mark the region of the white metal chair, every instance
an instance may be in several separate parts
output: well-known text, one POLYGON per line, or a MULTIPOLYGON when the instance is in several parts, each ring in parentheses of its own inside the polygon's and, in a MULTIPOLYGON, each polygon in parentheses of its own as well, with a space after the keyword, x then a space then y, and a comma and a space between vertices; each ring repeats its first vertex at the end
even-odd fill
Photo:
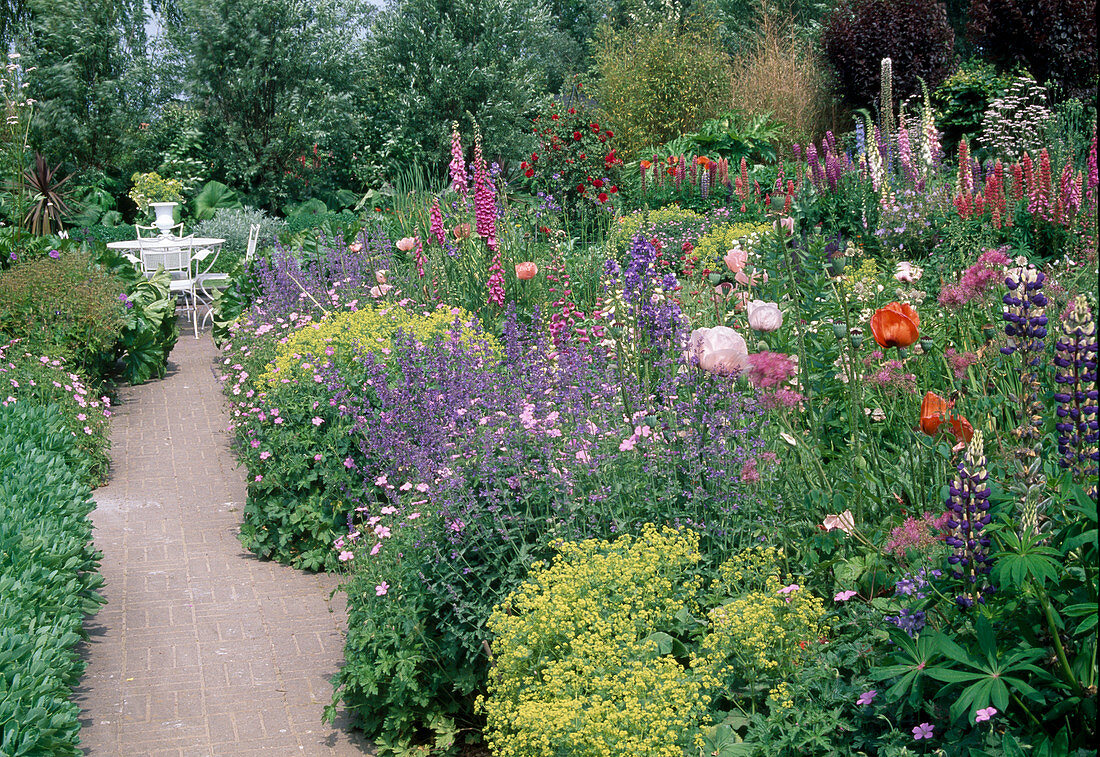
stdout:
POLYGON ((168 273, 171 279, 170 292, 183 296, 190 313, 195 337, 198 338, 196 279, 194 271, 195 262, 193 258, 194 244, 194 236, 177 239, 149 239, 139 238, 140 248, 140 262, 143 273, 148 278, 162 268, 168 273))
MULTIPOLYGON (((196 279, 201 295, 211 307, 209 307, 202 320, 203 329, 208 319, 213 320, 213 311, 212 307, 213 295, 212 291, 227 288, 230 277, 229 273, 211 272, 217 258, 217 253, 196 279)), ((250 228, 245 255, 245 261, 251 261, 254 257, 258 242, 258 238, 261 228, 260 224, 252 224, 250 228)))

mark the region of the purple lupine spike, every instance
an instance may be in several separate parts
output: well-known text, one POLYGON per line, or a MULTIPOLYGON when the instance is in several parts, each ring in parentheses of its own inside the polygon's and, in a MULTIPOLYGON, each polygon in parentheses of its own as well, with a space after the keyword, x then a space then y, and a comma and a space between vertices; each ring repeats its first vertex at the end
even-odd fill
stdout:
POLYGON ((985 601, 985 595, 995 590, 987 578, 994 562, 990 554, 990 538, 981 532, 991 522, 988 479, 982 432, 976 430, 958 466, 956 475, 950 486, 946 504, 950 517, 946 524, 949 532, 944 541, 953 551, 948 558, 952 577, 963 582, 963 589, 956 597, 957 604, 964 609, 985 601))
POLYGON ((1055 346, 1056 383, 1060 384, 1053 398, 1060 404, 1056 410, 1057 420, 1059 463, 1063 468, 1071 469, 1087 490, 1092 498, 1096 497, 1098 465, 1100 454, 1098 450, 1097 333, 1095 317, 1086 297, 1080 294, 1069 306, 1063 316, 1062 334, 1055 346))

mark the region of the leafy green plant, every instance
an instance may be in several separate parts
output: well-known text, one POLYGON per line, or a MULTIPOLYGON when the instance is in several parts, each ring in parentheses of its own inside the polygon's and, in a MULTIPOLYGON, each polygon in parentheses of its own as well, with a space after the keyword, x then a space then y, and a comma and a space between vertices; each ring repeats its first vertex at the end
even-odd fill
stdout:
MULTIPOLYGON (((777 159, 777 146, 783 134, 783 125, 774 120, 769 112, 750 116, 734 111, 730 111, 703 123, 696 131, 684 134, 657 148, 653 154, 660 158, 683 155, 690 159, 696 156, 719 157, 728 159, 731 164, 738 164, 743 157, 752 163, 773 162, 777 159)), ((641 154, 648 155, 648 149, 641 154)))
POLYGON ((92 544, 92 526, 87 516, 94 507, 87 486, 80 483, 80 463, 73 464, 73 441, 56 409, 20 402, 1 402, 0 411, 0 509, 0 542, 4 558, 0 563, 0 688, 0 752, 11 755, 24 754, 79 755, 80 708, 72 700, 73 689, 78 685, 85 663, 74 647, 86 635, 82 626, 85 616, 95 613, 103 600, 96 592, 103 581, 97 571, 99 557, 92 544))
POLYGON ((133 185, 128 194, 141 211, 147 210, 151 203, 166 202, 180 202, 184 199, 182 195, 183 185, 178 179, 170 179, 162 178, 156 171, 146 173, 135 173, 131 178, 133 185))
POLYGON ((242 205, 235 191, 223 183, 216 181, 208 181, 194 199, 194 216, 197 220, 202 221, 213 219, 217 211, 223 209, 240 209, 242 205))
POLYGON ((122 379, 133 385, 140 384, 152 379, 160 379, 166 376, 168 357, 178 338, 179 330, 176 314, 176 301, 169 288, 171 280, 167 272, 162 270, 149 279, 139 279, 130 287, 125 300, 126 316, 116 349, 121 363, 120 372, 122 379))

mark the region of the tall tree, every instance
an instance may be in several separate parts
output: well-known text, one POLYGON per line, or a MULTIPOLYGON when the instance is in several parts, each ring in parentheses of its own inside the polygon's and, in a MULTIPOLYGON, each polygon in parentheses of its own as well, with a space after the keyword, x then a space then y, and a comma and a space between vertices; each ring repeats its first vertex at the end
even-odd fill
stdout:
POLYGON ((169 29, 183 89, 204 114, 204 143, 210 147, 215 177, 248 193, 255 202, 272 207, 292 197, 286 177, 297 159, 308 154, 337 127, 333 122, 337 111, 345 114, 353 62, 362 43, 369 10, 366 2, 338 2, 327 0, 176 0, 169 29))
POLYGON ((146 55, 146 18, 143 0, 25 0, 24 13, 16 43, 28 68, 29 96, 37 101, 33 133, 34 145, 52 160, 67 160, 79 166, 110 167, 122 158, 127 148, 127 137, 144 118, 154 98, 154 80, 146 55))
POLYGON ((469 114, 482 130, 487 155, 519 156, 530 147, 530 118, 547 91, 548 71, 559 64, 560 33, 556 30, 543 0, 392 0, 372 25, 370 51, 363 73, 365 107, 375 112, 366 138, 378 164, 394 169, 413 163, 443 165, 452 121, 458 121, 467 133, 471 127, 469 114))

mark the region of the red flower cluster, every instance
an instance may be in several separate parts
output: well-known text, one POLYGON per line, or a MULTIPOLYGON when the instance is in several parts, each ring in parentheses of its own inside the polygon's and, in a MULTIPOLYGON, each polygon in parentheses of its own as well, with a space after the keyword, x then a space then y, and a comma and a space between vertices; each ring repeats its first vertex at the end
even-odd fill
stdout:
POLYGON ((588 203, 606 204, 618 191, 618 174, 623 164, 611 142, 614 135, 611 130, 603 128, 586 105, 574 105, 563 112, 555 108, 534 120, 534 132, 540 143, 539 150, 520 166, 529 189, 549 193, 568 211, 588 203))

